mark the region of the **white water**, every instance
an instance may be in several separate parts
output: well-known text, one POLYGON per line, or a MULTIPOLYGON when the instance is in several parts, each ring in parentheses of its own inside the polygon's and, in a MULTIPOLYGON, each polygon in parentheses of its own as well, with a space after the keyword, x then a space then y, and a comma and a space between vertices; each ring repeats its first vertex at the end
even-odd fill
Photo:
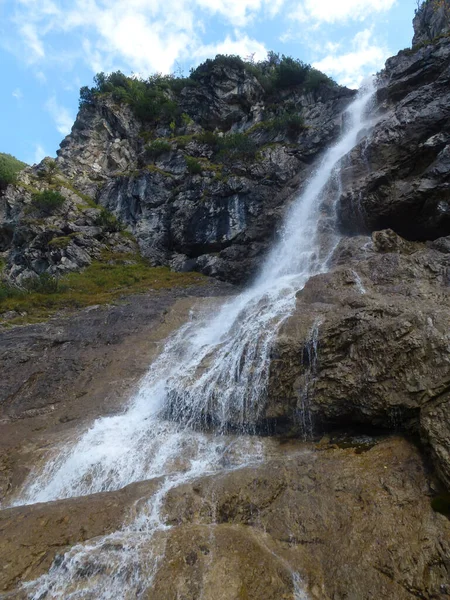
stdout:
MULTIPOLYGON (((338 143, 327 151, 321 164, 303 192, 288 211, 281 239, 270 253, 254 285, 223 306, 216 315, 196 316, 169 339, 163 352, 150 368, 137 393, 123 412, 115 416, 97 419, 72 447, 65 449, 28 482, 16 505, 47 501, 120 488, 132 482, 165 476, 165 480, 152 502, 129 527, 90 544, 75 546, 44 576, 28 585, 29 593, 36 599, 48 590, 47 598, 137 598, 149 585, 163 551, 158 545, 157 537, 166 529, 158 510, 169 489, 193 478, 227 468, 236 468, 264 458, 257 440, 250 437, 264 410, 270 351, 279 327, 294 309, 296 294, 311 276, 324 271, 338 240, 334 229, 334 206, 330 194, 339 192, 339 165, 370 124, 367 111, 373 91, 367 88, 348 108, 347 129, 338 143), (230 424, 241 434, 237 439, 225 434, 230 424), (80 567, 89 565, 87 578, 80 577, 80 567), (323 201, 327 199, 328 213, 323 215, 323 201), (212 424, 217 435, 204 432, 212 424), (154 550, 149 551, 149 539, 154 550)), ((296 595, 301 598, 297 583, 296 595)))

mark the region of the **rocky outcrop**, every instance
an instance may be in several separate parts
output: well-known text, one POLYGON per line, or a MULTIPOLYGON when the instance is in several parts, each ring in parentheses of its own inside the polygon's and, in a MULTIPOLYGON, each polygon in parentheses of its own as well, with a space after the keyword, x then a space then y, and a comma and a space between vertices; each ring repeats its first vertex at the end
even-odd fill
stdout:
POLYGON ((420 7, 416 10, 416 14, 413 23, 414 28, 413 47, 421 44, 425 44, 439 36, 450 32, 450 4, 449 0, 427 0, 422 2, 420 7))
POLYGON ((265 417, 298 431, 308 434, 332 427, 352 424, 367 427, 420 432, 423 440, 429 447, 442 478, 450 485, 450 432, 448 419, 450 396, 449 276, 450 270, 449 237, 425 245, 405 241, 391 231, 373 233, 372 240, 362 237, 343 240, 337 249, 329 272, 312 278, 298 295, 296 311, 283 327, 273 351, 267 410, 265 417))
POLYGON ((99 206, 92 202, 89 196, 83 194, 59 173, 51 176, 47 182, 42 176, 48 164, 44 161, 39 169, 29 168, 21 173, 18 184, 8 186, 0 199, 0 255, 6 259, 1 276, 9 282, 20 285, 43 275, 57 278, 70 272, 82 269, 101 257, 103 251, 110 250, 118 254, 136 254, 137 246, 132 237, 122 233, 123 228, 112 215, 108 214, 99 206), (35 197, 47 192, 56 193, 61 202, 58 206, 45 209, 36 204, 35 197))
POLYGON ((448 235, 450 230, 450 38, 444 37, 417 49, 403 51, 387 61, 385 69, 380 75, 377 95, 378 115, 369 141, 354 150, 350 167, 344 170, 343 177, 344 192, 339 202, 338 210, 342 231, 349 233, 371 232, 378 229, 391 228, 401 235, 412 240, 429 240, 448 235))
POLYGON ((372 597, 405 600, 413 598, 446 598, 449 594, 450 523, 446 517, 433 511, 429 503, 436 492, 417 450, 412 444, 400 439, 366 440, 366 444, 343 449, 324 439, 318 447, 293 442, 282 444, 261 439, 267 458, 263 464, 200 478, 171 490, 161 503, 165 529, 161 530, 159 543, 137 531, 120 531, 101 539, 128 521, 149 502, 161 483, 157 480, 133 484, 120 491, 26 507, 11 508, 0 512, 0 552, 5 559, 0 574, 0 588, 9 599, 23 599, 30 590, 21 588, 21 584, 46 573, 53 560, 52 574, 60 574, 66 591, 81 594, 101 589, 103 578, 113 575, 128 586, 138 570, 143 581, 138 591, 143 598, 203 600, 275 600, 307 597, 311 600, 359 600, 372 597), (144 558, 163 551, 150 589, 146 589, 151 561, 127 562, 127 550, 135 546, 144 558))
POLYGON ((281 218, 287 205, 310 174, 312 162, 337 136, 341 128, 341 113, 355 93, 339 86, 322 85, 308 93, 295 87, 286 90, 275 98, 267 93, 254 75, 242 68, 233 68, 213 62, 200 76, 195 86, 186 86, 176 98, 187 122, 175 130, 162 126, 152 129, 137 120, 128 107, 113 102, 110 97, 99 97, 94 103, 82 106, 71 134, 62 142, 56 163, 66 177, 75 181, 79 190, 89 194, 121 220, 136 237, 141 251, 154 265, 166 264, 177 270, 194 270, 229 281, 242 282, 253 274, 274 236, 274 227, 281 218), (238 149, 231 149, 228 156, 219 157, 213 142, 224 135, 241 135, 245 132, 245 142, 251 149, 240 154, 238 149), (269 124, 286 111, 303 117, 305 126, 294 133, 282 127, 261 126, 262 120, 269 124), (166 145, 156 156, 148 150, 155 138, 166 145), (195 174, 188 165, 189 159, 197 164, 195 174))

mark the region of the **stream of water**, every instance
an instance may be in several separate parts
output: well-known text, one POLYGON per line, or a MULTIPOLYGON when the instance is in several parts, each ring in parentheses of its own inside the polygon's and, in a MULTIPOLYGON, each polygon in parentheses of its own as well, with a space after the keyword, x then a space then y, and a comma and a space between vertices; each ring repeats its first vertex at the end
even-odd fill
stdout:
MULTIPOLYGON (((89 543, 77 545, 55 562, 47 574, 25 585, 30 598, 98 599, 137 598, 148 589, 163 554, 165 525, 159 509, 169 489, 193 479, 226 469, 235 469, 264 460, 264 451, 257 437, 251 435, 265 408, 270 349, 280 327, 294 309, 296 294, 312 276, 324 271, 339 238, 335 230, 334 202, 340 193, 340 164, 370 128, 370 106, 374 88, 368 85, 349 106, 341 139, 329 149, 304 190, 288 210, 279 241, 270 252, 256 281, 245 291, 222 306, 216 313, 196 314, 168 340, 158 359, 152 364, 137 393, 120 414, 99 419, 71 446, 49 461, 41 473, 33 473, 14 505, 22 505, 119 489, 133 482, 162 477, 163 482, 156 493, 131 523, 118 532, 89 543), (88 568, 89 577, 79 577, 88 568)), ((300 576, 293 572, 295 596, 302 599, 300 576)))

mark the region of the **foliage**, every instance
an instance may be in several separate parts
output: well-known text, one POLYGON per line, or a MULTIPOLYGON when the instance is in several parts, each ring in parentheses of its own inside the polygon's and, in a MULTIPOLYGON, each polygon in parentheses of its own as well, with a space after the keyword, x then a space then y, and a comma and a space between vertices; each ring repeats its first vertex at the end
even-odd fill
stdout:
POLYGON ((135 77, 127 77, 120 70, 109 74, 99 73, 94 78, 94 84, 92 88, 83 87, 80 91, 80 105, 93 103, 98 95, 110 94, 115 101, 129 104, 137 117, 143 121, 155 124, 160 123, 169 123, 178 117, 178 108, 176 102, 172 100, 169 93, 172 84, 175 80, 174 76, 157 74, 153 75, 146 80, 135 77))
POLYGON ((57 165, 56 161, 52 159, 45 159, 43 166, 38 172, 38 178, 45 180, 48 184, 53 184, 55 177, 58 172, 57 165))
POLYGON ((67 247, 71 242, 78 234, 77 233, 73 233, 67 236, 62 236, 56 237, 49 241, 48 245, 51 247, 56 248, 62 249, 67 248, 67 247))
POLYGON ((97 216, 94 221, 95 225, 102 228, 105 231, 111 233, 123 231, 124 225, 118 220, 116 216, 106 209, 102 208, 97 216))
POLYGON ((275 70, 274 84, 276 88, 284 88, 303 84, 306 80, 310 66, 297 59, 283 55, 278 65, 276 65, 275 70))
POLYGON ((8 321, 8 325, 24 322, 37 322, 45 319, 57 310, 81 307, 111 302, 126 294, 145 292, 149 289, 153 290, 187 286, 201 283, 204 278, 198 273, 175 273, 164 267, 152 267, 137 254, 105 252, 100 259, 81 272, 74 272, 57 279, 45 274, 33 279, 34 281, 27 280, 23 286, 19 287, 0 282, 0 312, 10 311, 27 312, 26 316, 8 321))
POLYGON ((285 112, 272 119, 258 123, 255 127, 276 133, 283 132, 291 139, 297 136, 305 127, 303 117, 295 113, 285 112))
POLYGON ((196 159, 195 158, 190 156, 186 156, 185 159, 188 171, 191 175, 197 174, 201 174, 202 170, 202 166, 200 162, 196 159))
POLYGON ((6 185, 16 182, 18 173, 28 165, 20 161, 13 156, 9 154, 4 153, 0 153, 0 189, 6 187, 6 185))
POLYGON ((60 192, 52 190, 44 190, 46 191, 34 193, 32 196, 31 206, 42 214, 45 215, 51 215, 64 205, 65 199, 60 192))
POLYGON ((204 131, 196 135, 195 138, 199 143, 206 144, 213 148, 217 146, 219 142, 219 138, 214 132, 210 131, 204 131))
POLYGON ((190 74, 190 78, 195 81, 199 80, 206 75, 209 75, 214 67, 242 70, 245 68, 246 64, 240 56, 234 55, 227 55, 219 54, 213 59, 208 59, 204 62, 194 69, 191 69, 190 74))
POLYGON ((172 150, 171 144, 164 140, 156 139, 146 146, 146 152, 149 158, 154 160, 164 153, 169 152, 172 150))
POLYGON ((257 149, 257 145, 254 140, 242 133, 237 133, 224 136, 221 138, 217 138, 217 148, 218 146, 217 160, 224 162, 229 162, 236 159, 240 159, 245 161, 255 158, 257 149))
POLYGON ((129 104, 137 117, 143 121, 153 125, 162 124, 167 126, 171 124, 172 134, 177 125, 188 125, 192 120, 186 113, 182 113, 176 99, 184 88, 199 85, 202 79, 209 76, 214 71, 220 74, 221 68, 226 78, 225 68, 253 74, 268 93, 275 93, 279 90, 294 86, 301 86, 308 90, 313 90, 323 84, 336 85, 334 81, 302 61, 292 57, 269 52, 265 60, 257 62, 243 60, 240 56, 219 54, 213 59, 208 59, 190 72, 190 77, 177 77, 173 75, 154 74, 147 79, 142 79, 135 76, 129 77, 118 71, 109 74, 99 73, 94 77, 94 86, 90 88, 85 86, 80 89, 80 105, 92 105, 98 96, 109 94, 115 101, 129 104))

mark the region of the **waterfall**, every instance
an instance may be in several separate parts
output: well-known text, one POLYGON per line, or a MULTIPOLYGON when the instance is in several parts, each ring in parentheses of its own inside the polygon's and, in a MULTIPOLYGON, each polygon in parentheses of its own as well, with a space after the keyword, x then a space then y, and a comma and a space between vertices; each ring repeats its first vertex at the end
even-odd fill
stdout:
MULTIPOLYGON (((32 598, 82 598, 137 598, 149 586, 162 552, 161 540, 166 528, 158 511, 167 490, 194 478, 222 470, 226 454, 227 470, 265 459, 257 438, 250 435, 262 418, 265 406, 271 347, 281 325, 292 313, 298 292, 313 275, 326 271, 328 261, 339 239, 334 229, 334 206, 339 192, 339 169, 341 161, 355 146, 370 125, 368 110, 374 90, 369 84, 347 108, 346 128, 337 144, 329 149, 301 195, 293 202, 287 213, 279 240, 268 255, 253 285, 213 313, 196 314, 168 340, 158 359, 151 365, 136 394, 120 414, 99 419, 71 446, 49 461, 41 473, 36 473, 29 479, 15 505, 30 504, 118 489, 132 482, 162 477, 164 482, 152 500, 136 519, 120 531, 87 544, 75 546, 53 565, 48 574, 26 585, 32 598), (88 564, 95 577, 82 579, 77 574, 88 564), (155 550, 148 552, 150 538, 155 550)), ((296 597, 301 597, 296 574, 296 597)))

